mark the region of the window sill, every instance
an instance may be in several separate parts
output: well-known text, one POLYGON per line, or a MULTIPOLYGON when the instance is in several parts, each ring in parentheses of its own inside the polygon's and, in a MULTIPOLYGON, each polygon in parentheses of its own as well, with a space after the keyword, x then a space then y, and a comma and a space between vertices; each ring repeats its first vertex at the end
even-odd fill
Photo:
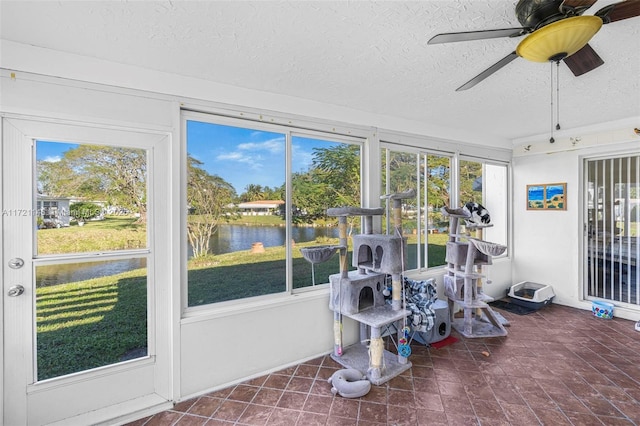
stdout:
POLYGON ((189 308, 184 312, 181 320, 181 324, 188 324, 250 312, 254 312, 258 310, 271 309, 279 306, 283 306, 304 301, 328 298, 329 294, 329 286, 323 286, 323 288, 298 292, 291 294, 280 294, 256 298, 255 300, 237 301, 230 303, 212 304, 199 307, 193 307, 189 308))

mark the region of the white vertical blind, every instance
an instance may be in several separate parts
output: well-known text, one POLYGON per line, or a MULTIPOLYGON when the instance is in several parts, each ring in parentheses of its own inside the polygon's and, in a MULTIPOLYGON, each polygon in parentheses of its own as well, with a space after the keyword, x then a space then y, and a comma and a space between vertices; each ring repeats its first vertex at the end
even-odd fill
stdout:
POLYGON ((587 160, 586 165, 587 221, 587 262, 586 269, 588 278, 586 284, 587 296, 636 305, 640 304, 640 278, 637 270, 640 242, 640 156, 624 156, 613 158, 587 160))

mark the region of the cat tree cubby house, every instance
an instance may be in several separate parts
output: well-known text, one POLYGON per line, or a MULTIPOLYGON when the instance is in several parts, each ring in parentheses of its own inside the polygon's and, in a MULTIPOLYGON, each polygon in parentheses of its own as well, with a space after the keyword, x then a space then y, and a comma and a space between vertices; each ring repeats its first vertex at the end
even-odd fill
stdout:
POLYGON ((465 337, 474 338, 507 336, 501 317, 487 304, 495 300, 482 292, 482 279, 487 277, 482 272, 483 265, 492 265, 492 256, 498 256, 505 252, 506 246, 489 242, 460 233, 461 219, 466 221, 467 231, 476 231, 481 233, 483 228, 493 226, 490 224, 474 223, 468 209, 453 209, 444 207, 441 212, 450 219, 449 239, 446 245, 446 273, 444 277, 445 294, 448 299, 452 327, 465 337), (456 303, 463 311, 463 318, 455 318, 454 313, 454 307, 456 303))
POLYGON ((334 313, 334 331, 335 345, 332 358, 344 367, 357 369, 365 373, 369 382, 378 386, 412 367, 407 358, 408 354, 393 353, 385 349, 382 336, 389 329, 398 330, 397 343, 402 339, 402 327, 390 327, 408 316, 410 312, 404 308, 402 301, 403 284, 402 277, 405 265, 406 239, 402 236, 401 209, 402 200, 415 197, 415 190, 383 197, 393 202, 393 234, 373 234, 373 216, 380 216, 384 214, 384 208, 341 207, 328 209, 326 214, 339 218, 340 273, 330 275, 330 302, 329 307, 334 313), (358 269, 351 271, 347 271, 347 220, 348 216, 363 216, 362 233, 352 237, 353 243, 352 265, 358 269), (360 327, 360 342, 345 348, 342 347, 342 315, 358 322, 360 327), (385 302, 387 276, 392 276, 391 304, 385 302), (369 342, 369 347, 362 342, 369 342))

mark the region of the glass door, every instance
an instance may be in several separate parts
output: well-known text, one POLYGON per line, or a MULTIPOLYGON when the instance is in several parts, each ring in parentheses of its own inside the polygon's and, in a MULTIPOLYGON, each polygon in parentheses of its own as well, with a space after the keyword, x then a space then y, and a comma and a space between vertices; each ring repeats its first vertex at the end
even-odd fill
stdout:
POLYGON ((130 400, 147 398, 149 404, 159 403, 167 390, 157 389, 156 379, 162 374, 163 354, 158 351, 157 330, 163 318, 157 316, 158 264, 152 236, 156 219, 163 221, 153 196, 153 174, 155 154, 164 136, 9 119, 3 122, 3 224, 5 247, 4 255, 5 333, 5 424, 44 424, 74 420, 90 423, 100 418, 100 410, 117 413, 119 405, 125 412, 132 409, 130 400))
POLYGON ((585 221, 586 284, 585 294, 590 298, 606 299, 621 304, 640 305, 640 278, 638 274, 638 261, 640 254, 640 156, 632 155, 613 158, 587 160, 585 166, 585 221))

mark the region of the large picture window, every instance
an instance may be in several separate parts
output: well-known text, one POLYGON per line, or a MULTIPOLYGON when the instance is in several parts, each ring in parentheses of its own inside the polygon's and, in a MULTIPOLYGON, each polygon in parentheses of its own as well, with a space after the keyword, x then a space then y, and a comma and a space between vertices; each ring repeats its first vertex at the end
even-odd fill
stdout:
POLYGON ((303 258, 301 249, 310 246, 338 244, 337 219, 325 216, 327 208, 345 205, 361 205, 361 142, 353 138, 336 137, 330 134, 307 131, 300 132, 290 127, 227 119, 203 114, 183 113, 186 133, 186 208, 187 306, 190 307, 267 295, 297 291, 328 283, 330 274, 339 272, 337 256, 321 264, 313 264, 303 258))

